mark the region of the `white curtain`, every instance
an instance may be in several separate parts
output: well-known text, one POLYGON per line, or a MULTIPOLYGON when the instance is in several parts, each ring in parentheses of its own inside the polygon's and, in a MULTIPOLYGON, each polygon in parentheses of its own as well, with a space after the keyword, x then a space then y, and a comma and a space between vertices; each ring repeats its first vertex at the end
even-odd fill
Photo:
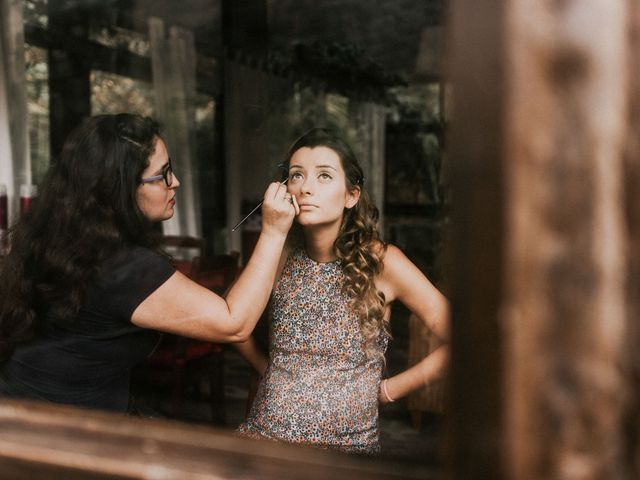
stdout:
POLYGON ((198 237, 202 236, 201 221, 201 212, 195 162, 195 101, 196 91, 195 87, 196 71, 194 38, 190 31, 180 27, 172 26, 167 37, 163 20, 152 16, 148 22, 152 56, 152 68, 155 96, 156 118, 161 124, 163 137, 166 141, 174 170, 181 183, 178 194, 174 217, 170 220, 163 223, 164 233, 169 235, 185 235, 198 237))
POLYGON ((9 203, 9 226, 16 217, 18 205, 16 194, 21 184, 31 184, 31 170, 29 146, 25 81, 25 65, 23 19, 22 11, 23 5, 22 0, 0 0, 0 183, 6 185, 9 203))

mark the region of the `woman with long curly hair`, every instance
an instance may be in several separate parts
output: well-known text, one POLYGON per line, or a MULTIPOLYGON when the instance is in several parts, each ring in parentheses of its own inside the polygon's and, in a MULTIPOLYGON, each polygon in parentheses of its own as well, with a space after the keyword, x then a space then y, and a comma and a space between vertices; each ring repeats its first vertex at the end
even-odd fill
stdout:
POLYGON ((243 435, 305 444, 357 453, 374 454, 378 452, 378 404, 391 402, 442 376, 447 360, 448 304, 445 298, 397 247, 382 242, 376 226, 378 212, 365 191, 363 172, 348 144, 329 130, 317 128, 310 131, 295 142, 287 155, 288 189, 299 207, 296 222, 282 256, 269 308, 270 324, 269 359, 264 356, 253 339, 234 345, 262 377, 248 417, 238 430, 243 435), (416 365, 397 375, 383 380, 384 356, 389 336, 390 304, 400 300, 442 340, 441 346, 416 365), (301 234, 296 242, 294 231, 299 229, 301 234))
POLYGON ((131 114, 97 115, 86 120, 70 134, 58 159, 51 166, 30 209, 11 230, 11 251, 3 260, 0 275, 0 395, 120 411, 129 410, 129 383, 132 367, 153 352, 162 331, 218 342, 247 340, 268 300, 278 263, 296 209, 283 184, 271 183, 265 194, 263 208, 263 230, 253 255, 225 300, 180 274, 160 251, 154 225, 173 216, 179 179, 173 172, 168 151, 154 120, 131 114))

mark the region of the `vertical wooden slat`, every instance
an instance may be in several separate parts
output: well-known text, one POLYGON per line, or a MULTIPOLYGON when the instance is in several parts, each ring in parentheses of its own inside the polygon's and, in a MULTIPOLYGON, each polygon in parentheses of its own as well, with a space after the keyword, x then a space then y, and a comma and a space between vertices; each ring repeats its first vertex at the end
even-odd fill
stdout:
POLYGON ((640 120, 640 4, 634 0, 629 0, 630 37, 629 74, 630 95, 629 104, 629 122, 627 134, 627 149, 625 159, 625 202, 627 218, 629 264, 627 287, 628 304, 627 317, 628 377, 630 389, 627 405, 626 426, 627 457, 630 478, 640 478, 640 348, 640 285, 640 120))
POLYGON ((502 214, 503 180, 501 171, 503 78, 502 65, 502 7, 491 1, 483 0, 467 1, 453 0, 449 22, 450 73, 453 104, 450 118, 451 129, 448 146, 453 196, 452 201, 452 331, 451 402, 450 417, 452 436, 449 461, 454 479, 487 478, 498 480, 503 478, 500 462, 501 402, 501 340, 497 320, 502 281, 502 214))
POLYGON ((90 58, 83 52, 83 45, 87 45, 89 25, 88 12, 82 3, 69 0, 48 0, 48 28, 59 38, 63 38, 64 42, 49 48, 48 55, 50 106, 49 110, 50 122, 50 140, 51 158, 55 159, 60 153, 64 141, 72 129, 91 114, 90 58))
POLYGON ((627 109, 626 2, 621 0, 592 1, 576 0, 537 2, 510 0, 507 11, 508 53, 507 57, 505 170, 508 187, 505 199, 506 224, 505 301, 502 314, 505 330, 506 439, 504 461, 508 477, 520 480, 549 478, 560 479, 623 479, 621 420, 625 390, 622 371, 625 318, 624 300, 625 246, 622 210, 622 162, 627 109))
MULTIPOLYGON (((225 156, 226 211, 228 230, 228 249, 241 251, 244 257, 255 242, 250 223, 231 233, 231 228, 243 217, 243 204, 252 206, 260 201, 272 174, 268 159, 268 144, 266 123, 269 106, 269 76, 266 72, 234 60, 236 56, 248 60, 257 61, 265 57, 268 44, 267 0, 223 0, 221 4, 222 14, 222 38, 227 56, 224 63, 223 90, 223 133, 225 156), (247 248, 242 247, 246 241, 247 248)), ((257 215, 251 219, 256 223, 257 215)), ((248 257, 241 260, 246 262, 248 257)))

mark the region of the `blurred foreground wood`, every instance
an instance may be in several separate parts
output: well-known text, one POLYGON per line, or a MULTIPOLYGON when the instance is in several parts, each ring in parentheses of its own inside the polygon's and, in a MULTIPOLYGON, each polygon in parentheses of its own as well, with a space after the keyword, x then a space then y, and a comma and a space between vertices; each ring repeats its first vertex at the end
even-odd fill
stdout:
POLYGON ((67 480, 115 478, 138 479, 345 479, 428 479, 431 475, 423 469, 295 446, 250 440, 239 438, 228 432, 174 422, 134 418, 122 415, 26 402, 2 401, 0 407, 0 478, 13 480, 42 478, 67 480))
POLYGON ((452 429, 449 451, 453 479, 532 480, 627 480, 640 478, 640 360, 638 316, 640 309, 640 146, 638 134, 640 123, 640 6, 636 0, 571 0, 540 2, 513 0, 502 2, 453 0, 451 10, 453 109, 450 147, 453 195, 453 234, 452 429))

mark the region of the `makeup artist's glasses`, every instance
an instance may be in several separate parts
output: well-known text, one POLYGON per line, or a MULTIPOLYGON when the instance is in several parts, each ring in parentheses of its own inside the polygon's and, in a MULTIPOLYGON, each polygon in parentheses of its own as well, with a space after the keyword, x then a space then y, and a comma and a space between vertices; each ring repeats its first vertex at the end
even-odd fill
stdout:
POLYGON ((167 187, 169 187, 172 185, 174 177, 170 158, 168 163, 163 169, 161 174, 149 177, 143 178, 141 180, 142 183, 151 183, 156 182, 163 179, 167 187))

